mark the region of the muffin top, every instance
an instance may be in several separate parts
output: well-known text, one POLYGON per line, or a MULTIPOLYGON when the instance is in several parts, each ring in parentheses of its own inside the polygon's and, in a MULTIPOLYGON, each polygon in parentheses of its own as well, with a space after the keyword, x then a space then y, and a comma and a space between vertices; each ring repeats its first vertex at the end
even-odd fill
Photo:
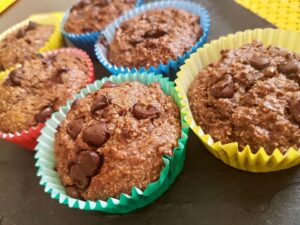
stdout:
POLYGON ((27 130, 31 127, 44 122, 50 116, 52 112, 58 110, 60 106, 64 105, 67 99, 70 99, 77 92, 86 85, 88 78, 88 69, 87 64, 84 60, 69 53, 59 53, 55 55, 44 56, 39 54, 29 60, 25 60, 23 65, 15 69, 4 79, 0 83, 0 131, 8 133, 18 131, 27 130))
POLYGON ((0 42, 0 71, 7 69, 11 67, 17 63, 22 63, 26 58, 30 58, 33 55, 37 53, 40 48, 44 46, 49 39, 53 33, 55 29, 55 27, 51 25, 44 25, 40 24, 30 21, 28 25, 21 28, 9 34, 3 39, 0 42))
POLYGON ((80 34, 81 33, 100 31, 107 25, 115 19, 122 15, 126 11, 132 9, 136 5, 136 0, 82 0, 72 7, 70 11, 70 15, 64 25, 64 30, 70 33, 80 34))
POLYGON ((158 82, 146 86, 138 82, 128 82, 117 85, 111 82, 107 82, 97 91, 89 94, 84 98, 74 102, 64 121, 59 126, 55 141, 55 153, 57 170, 61 180, 66 189, 66 193, 72 197, 93 200, 105 200, 110 197, 118 197, 122 193, 131 194, 131 189, 135 186, 143 190, 150 183, 159 179, 160 173, 164 165, 162 156, 167 155, 171 156, 181 134, 181 129, 179 109, 171 97, 163 93, 158 82))
POLYGON ((275 148, 279 148, 282 153, 286 152, 291 146, 297 149, 300 147, 300 71, 300 56, 285 49, 272 46, 265 47, 260 43, 254 41, 250 44, 244 46, 230 51, 226 50, 221 51, 222 58, 218 62, 211 64, 206 68, 200 71, 192 83, 188 91, 188 96, 192 112, 196 123, 200 125, 204 131, 212 136, 215 141, 221 141, 223 144, 231 142, 238 142, 241 151, 248 143, 254 153, 258 151, 260 147, 264 147, 267 153, 271 154, 275 148))
POLYGON ((183 10, 172 8, 167 8, 165 9, 157 9, 149 10, 138 15, 127 21, 123 22, 117 30, 112 41, 109 46, 108 53, 108 60, 114 65, 126 67, 143 67, 148 68, 151 66, 157 66, 161 63, 165 64, 171 59, 175 60, 179 56, 183 55, 187 51, 195 44, 203 33, 203 30, 200 25, 200 17, 183 10))

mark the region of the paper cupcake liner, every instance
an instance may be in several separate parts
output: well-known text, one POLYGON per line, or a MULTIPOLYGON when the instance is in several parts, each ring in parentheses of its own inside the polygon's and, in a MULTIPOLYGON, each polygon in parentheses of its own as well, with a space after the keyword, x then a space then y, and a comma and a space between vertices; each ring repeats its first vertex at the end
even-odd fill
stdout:
POLYGON ((148 73, 152 72, 158 74, 162 74, 169 77, 173 81, 175 77, 180 65, 183 64, 185 59, 198 48, 202 46, 206 43, 210 27, 210 18, 208 13, 206 9, 199 4, 194 3, 187 1, 160 1, 156 2, 150 3, 144 5, 139 8, 129 11, 109 25, 105 29, 100 36, 104 36, 107 40, 108 44, 112 42, 116 29, 120 26, 122 22, 126 21, 143 12, 149 10, 156 8, 167 8, 171 7, 185 10, 190 12, 201 17, 201 25, 203 29, 203 34, 191 49, 184 54, 185 55, 180 56, 175 60, 169 60, 167 64, 160 64, 156 67, 152 66, 148 68, 139 68, 119 67, 110 63, 107 56, 107 48, 101 44, 97 41, 95 44, 95 53, 98 59, 103 66, 112 73, 115 74, 131 72, 148 72, 148 73))
POLYGON ((63 41, 62 36, 60 32, 60 23, 62 19, 63 14, 58 12, 57 13, 37 14, 31 16, 27 19, 11 27, 2 33, 0 35, 0 41, 4 39, 7 35, 23 27, 28 25, 29 21, 32 21, 41 24, 50 25, 54 25, 55 29, 53 33, 47 42, 45 42, 44 46, 39 49, 38 52, 42 53, 51 50, 59 48, 63 46, 63 41))
POLYGON ((196 124, 190 109, 187 94, 189 88, 192 82, 200 70, 204 68, 209 64, 218 61, 221 57, 220 50, 225 49, 231 49, 240 47, 245 44, 255 40, 261 41, 265 45, 272 45, 288 49, 293 52, 300 52, 300 33, 298 32, 280 30, 268 28, 269 29, 263 29, 247 30, 243 32, 239 32, 235 34, 231 34, 213 41, 202 48, 199 48, 196 53, 192 54, 190 58, 186 60, 185 64, 181 68, 177 75, 178 77, 175 82, 177 86, 176 87, 182 106, 183 104, 184 117, 188 124, 200 139, 205 146, 211 153, 224 162, 232 167, 253 172, 267 172, 280 170, 289 168, 300 163, 300 154, 298 150, 291 148, 283 155, 277 148, 271 156, 266 153, 262 146, 256 154, 251 153, 250 146, 246 146, 241 152, 238 148, 238 143, 221 144, 219 141, 215 142, 209 134, 205 134, 201 127, 196 124))
MULTIPOLYGON (((37 139, 40 135, 40 131, 44 126, 44 124, 38 124, 37 126, 29 128, 30 129, 18 132, 10 133, 6 133, 0 132, 0 139, 18 144, 29 150, 35 151, 34 150, 37 143, 37 139)), ((73 48, 65 48, 61 49, 55 50, 45 53, 42 54, 47 55, 55 55, 62 52, 71 53, 76 56, 83 58, 87 63, 89 77, 88 78, 87 84, 92 83, 94 80, 94 68, 91 60, 87 54, 83 51, 79 49, 73 48)), ((10 72, 12 68, 0 73, 0 81, 6 77, 10 72)))
POLYGON ((182 127, 181 136, 178 142, 178 147, 174 149, 173 156, 163 156, 164 166, 160 174, 159 180, 148 185, 144 191, 137 188, 133 187, 130 195, 122 193, 118 199, 114 198, 110 198, 106 201, 99 200, 97 201, 85 201, 72 198, 67 196, 59 179, 58 173, 54 169, 55 162, 54 153, 54 141, 57 126, 63 121, 70 108, 72 103, 75 99, 82 98, 86 95, 99 89, 105 81, 109 80, 116 83, 120 83, 128 81, 138 81, 147 85, 154 82, 159 82, 164 92, 172 97, 180 108, 181 109, 180 102, 174 87, 174 83, 165 78, 160 75, 142 73, 142 74, 137 73, 131 74, 121 74, 117 76, 111 76, 108 78, 104 78, 89 85, 78 94, 57 112, 52 115, 51 119, 46 122, 46 126, 42 130, 42 134, 38 139, 38 144, 36 148, 37 152, 35 158, 37 159, 36 166, 38 170, 37 176, 41 177, 40 184, 45 186, 45 192, 50 193, 52 198, 56 199, 62 204, 68 205, 71 208, 78 208, 84 210, 89 210, 100 211, 110 213, 116 213, 120 214, 129 212, 142 207, 152 202, 164 193, 171 185, 182 170, 185 157, 185 147, 189 128, 182 118, 181 123, 182 127))
MULTIPOLYGON (((71 7, 68 11, 66 11, 61 24, 61 32, 66 39, 68 40, 75 46, 82 49, 88 53, 91 57, 95 58, 94 47, 96 41, 98 37, 101 33, 101 31, 90 32, 79 34, 70 33, 65 31, 64 29, 64 25, 68 18, 70 13, 70 12, 71 7)), ((143 4, 143 0, 137 0, 136 3, 136 7, 138 7, 143 4)))

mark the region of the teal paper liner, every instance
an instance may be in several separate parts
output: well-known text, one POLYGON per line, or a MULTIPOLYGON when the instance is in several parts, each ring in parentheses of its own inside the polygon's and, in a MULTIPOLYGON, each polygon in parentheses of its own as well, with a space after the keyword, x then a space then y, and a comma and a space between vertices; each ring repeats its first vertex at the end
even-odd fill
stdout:
MULTIPOLYGON (((84 33, 80 34, 76 34, 67 32, 64 30, 64 25, 67 20, 69 16, 70 11, 71 7, 68 11, 66 11, 64 16, 62 20, 61 27, 61 31, 64 37, 68 40, 75 46, 87 52, 90 56, 95 58, 94 47, 96 41, 98 37, 101 33, 101 31, 89 32, 84 33)), ((143 0, 137 0, 136 3, 136 7, 138 7, 142 5, 143 4, 143 0)))
POLYGON ((147 85, 154 82, 159 82, 164 92, 168 95, 172 96, 176 103, 180 108, 181 118, 183 117, 180 100, 175 90, 174 83, 165 78, 160 75, 141 73, 143 74, 136 73, 132 74, 128 73, 99 80, 89 85, 78 94, 71 100, 67 101, 67 105, 60 108, 60 110, 52 115, 50 119, 46 122, 46 126, 41 130, 41 135, 38 139, 38 144, 36 147, 36 166, 38 169, 37 175, 41 178, 39 183, 45 187, 45 192, 50 193, 52 198, 57 199, 61 204, 65 204, 72 208, 78 208, 84 210, 92 210, 118 214, 127 213, 139 208, 146 206, 162 195, 172 184, 183 168, 185 157, 185 147, 188 136, 189 129, 185 121, 181 119, 181 125, 182 127, 181 136, 178 142, 178 147, 174 149, 173 156, 163 156, 163 160, 165 165, 161 172, 159 180, 148 185, 144 191, 133 186, 131 195, 122 193, 119 199, 114 198, 110 198, 106 201, 99 200, 97 201, 84 201, 72 198, 66 195, 64 188, 61 184, 57 173, 54 169, 55 158, 54 157, 54 140, 57 126, 63 121, 70 108, 73 101, 78 98, 82 98, 89 93, 97 90, 108 80, 118 83, 129 81, 138 81, 147 85))
POLYGON ((135 9, 133 9, 127 12, 105 28, 99 35, 99 39, 102 35, 107 39, 108 43, 112 42, 116 30, 120 25, 121 23, 145 11, 150 10, 156 8, 166 8, 171 7, 186 10, 200 17, 201 25, 203 29, 203 34, 192 48, 181 56, 180 56, 175 60, 171 60, 166 64, 160 64, 156 67, 152 66, 147 69, 143 67, 139 68, 119 67, 110 63, 107 57, 107 48, 104 46, 97 40, 95 44, 95 53, 97 58, 104 67, 109 71, 114 74, 133 72, 145 72, 158 74, 162 74, 169 77, 173 81, 179 68, 190 55, 191 54, 196 51, 197 48, 202 47, 206 43, 210 28, 210 18, 207 10, 199 4, 188 1, 156 1, 158 2, 149 3, 135 9))

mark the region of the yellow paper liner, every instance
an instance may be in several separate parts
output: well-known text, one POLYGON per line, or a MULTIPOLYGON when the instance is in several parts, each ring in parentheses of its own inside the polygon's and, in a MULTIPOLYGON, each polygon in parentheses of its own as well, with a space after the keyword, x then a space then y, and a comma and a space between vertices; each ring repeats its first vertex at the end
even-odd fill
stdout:
POLYGON ((265 19, 269 22, 273 24, 282 29, 284 29, 300 31, 300 0, 236 0, 237 3, 248 9, 254 13, 265 19))
POLYGON ((9 8, 12 4, 16 2, 16 0, 1 0, 0 3, 0 14, 2 13, 9 8))
POLYGON ((272 45, 288 49, 293 52, 300 52, 300 32, 292 31, 287 31, 276 29, 266 28, 268 29, 263 29, 247 30, 243 32, 239 32, 221 37, 217 40, 215 40, 201 48, 200 48, 185 61, 185 63, 177 74, 176 85, 176 90, 178 93, 184 108, 185 118, 188 124, 200 139, 205 146, 211 153, 224 162, 232 167, 253 172, 267 172, 280 170, 289 168, 300 163, 300 154, 298 149, 290 148, 284 155, 276 148, 272 155, 267 155, 267 154, 262 146, 257 153, 253 154, 250 149, 250 146, 246 146, 242 151, 238 151, 238 143, 230 143, 222 145, 220 142, 215 142, 209 134, 205 134, 201 127, 196 124, 192 115, 187 97, 187 92, 191 84, 198 72, 209 64, 218 61, 221 57, 220 50, 237 48, 254 40, 260 41, 265 45, 272 45))
POLYGON ((15 31, 24 26, 28 25, 29 21, 33 21, 38 23, 41 24, 50 25, 54 25, 55 29, 53 33, 50 37, 48 41, 46 42, 45 43, 43 47, 39 49, 38 53, 43 53, 51 50, 59 48, 63 46, 63 40, 62 35, 60 31, 60 25, 63 15, 63 13, 59 12, 53 12, 55 13, 36 14, 31 16, 19 23, 7 29, 7 30, 0 34, 0 41, 4 39, 7 35, 15 31))

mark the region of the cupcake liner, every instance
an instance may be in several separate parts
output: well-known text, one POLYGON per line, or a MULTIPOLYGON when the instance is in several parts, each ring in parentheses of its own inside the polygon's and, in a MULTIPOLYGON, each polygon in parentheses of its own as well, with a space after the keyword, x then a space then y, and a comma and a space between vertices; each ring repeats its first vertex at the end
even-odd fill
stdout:
MULTIPOLYGON (((94 48, 95 43, 98 37, 101 33, 101 31, 90 32, 79 34, 70 33, 65 31, 64 29, 64 25, 68 18, 70 13, 70 12, 71 7, 68 11, 66 11, 61 24, 61 31, 64 37, 67 39, 75 46, 82 49, 88 53, 91 57, 95 57, 94 48)), ((136 3, 136 7, 138 7, 143 4, 143 0, 137 0, 136 3)))
MULTIPOLYGON (((37 126, 29 128, 28 130, 24 130, 19 132, 10 133, 6 133, 0 132, 0 139, 18 144, 18 145, 22 146, 27 149, 30 150, 34 151, 35 147, 37 143, 37 139, 40 135, 40 131, 44 126, 44 124, 38 124, 37 126)), ((87 63, 89 77, 88 78, 87 84, 92 83, 94 80, 94 68, 91 60, 87 54, 83 51, 79 49, 71 48, 64 48, 62 49, 54 50, 43 54, 46 55, 55 55, 62 52, 71 53, 84 59, 87 63)), ((6 77, 10 72, 12 68, 0 73, 0 81, 6 77)))
POLYGON ((0 35, 0 41, 4 39, 7 35, 23 27, 28 25, 29 21, 32 21, 41 24, 50 25, 54 25, 55 29, 53 33, 47 42, 45 42, 44 46, 40 48, 38 52, 42 53, 51 50, 59 48, 63 46, 63 41, 62 36, 60 32, 60 27, 59 27, 63 14, 58 12, 57 13, 37 14, 31 16, 19 23, 11 27, 2 33, 0 35))
POLYGON ((118 67, 110 63, 107 57, 107 48, 101 44, 97 41, 95 45, 95 53, 98 59, 103 66, 112 73, 114 74, 132 72, 152 72, 156 74, 162 74, 169 77, 173 81, 178 70, 180 65, 183 64, 185 59, 198 48, 202 46, 206 43, 210 27, 210 18, 208 13, 206 9, 199 4, 194 3, 187 1, 159 1, 157 2, 149 3, 144 5, 139 8, 129 11, 109 25, 105 29, 100 36, 101 38, 102 34, 107 40, 109 44, 112 42, 116 29, 120 26, 122 22, 126 21, 143 12, 149 10, 156 8, 160 8, 160 9, 172 7, 174 8, 183 9, 201 17, 201 25, 203 29, 203 34, 191 49, 184 54, 185 55, 180 56, 175 60, 171 60, 166 64, 160 64, 156 67, 152 66, 148 68, 140 68, 118 67))
POLYGON ((89 93, 98 90, 105 81, 109 80, 118 83, 129 81, 138 81, 147 85, 154 82, 159 82, 164 92, 168 95, 172 96, 175 101, 181 109, 181 106, 174 87, 174 83, 165 78, 160 75, 142 73, 142 74, 137 73, 129 74, 121 74, 117 76, 111 76, 108 78, 104 78, 89 85, 78 94, 57 112, 52 115, 51 119, 46 122, 46 126, 42 130, 42 134, 38 139, 38 144, 36 147, 37 152, 35 158, 37 159, 36 166, 38 170, 37 176, 41 177, 40 184, 45 186, 45 192, 50 193, 52 198, 58 199, 61 204, 65 204, 72 208, 78 208, 84 210, 89 210, 100 211, 110 213, 119 213, 117 214, 127 213, 151 203, 165 192, 170 186, 178 175, 182 171, 185 157, 185 148, 188 132, 188 127, 183 119, 181 121, 182 129, 180 138, 178 141, 178 147, 174 149, 173 156, 163 156, 164 166, 160 174, 159 180, 148 185, 144 191, 137 188, 133 187, 130 195, 122 193, 118 199, 114 198, 110 198, 106 201, 99 200, 95 201, 85 201, 72 198, 66 195, 63 187, 59 179, 58 173, 54 169, 55 162, 54 153, 54 141, 57 126, 63 121, 70 108, 72 103, 75 99, 82 98, 89 93))
POLYGON ((300 52, 300 32, 286 31, 278 29, 263 29, 247 30, 243 32, 238 32, 215 40, 201 48, 198 49, 196 53, 192 54, 190 58, 186 60, 185 64, 181 68, 177 75, 178 77, 175 82, 177 86, 176 87, 182 106, 183 104, 184 117, 188 124, 200 139, 207 149, 215 156, 227 164, 235 168, 253 172, 267 172, 280 170, 289 168, 300 163, 300 154, 297 149, 291 148, 283 155, 277 148, 271 156, 266 153, 262 146, 256 154, 251 153, 250 146, 246 146, 242 151, 239 151, 237 142, 225 144, 221 144, 221 142, 215 142, 209 134, 205 134, 201 127, 196 124, 190 109, 187 94, 189 88, 193 80, 200 70, 204 68, 209 64, 218 61, 221 57, 220 50, 225 49, 231 49, 240 47, 245 44, 255 40, 261 41, 265 46, 270 44, 278 47, 285 48, 293 52, 300 52))

